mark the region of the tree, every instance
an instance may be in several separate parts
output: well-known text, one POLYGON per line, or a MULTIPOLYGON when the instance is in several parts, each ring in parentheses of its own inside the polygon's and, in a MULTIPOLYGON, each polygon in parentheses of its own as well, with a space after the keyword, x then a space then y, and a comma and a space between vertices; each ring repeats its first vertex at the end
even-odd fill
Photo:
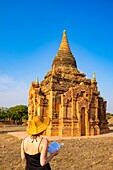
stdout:
POLYGON ((9 108, 7 112, 8 117, 12 119, 14 122, 14 123, 18 123, 16 122, 22 123, 23 118, 24 119, 27 119, 28 117, 28 107, 25 105, 16 105, 16 106, 9 108))
POLYGON ((4 120, 4 122, 7 117, 7 112, 8 108, 2 107, 0 107, 0 120, 4 120))

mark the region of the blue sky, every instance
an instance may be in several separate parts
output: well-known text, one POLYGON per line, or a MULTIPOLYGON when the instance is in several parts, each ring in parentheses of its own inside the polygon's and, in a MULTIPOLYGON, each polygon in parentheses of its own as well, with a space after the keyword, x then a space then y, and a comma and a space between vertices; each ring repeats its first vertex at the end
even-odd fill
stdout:
POLYGON ((38 75, 39 81, 43 80, 45 75, 51 68, 52 62, 58 50, 61 41, 62 35, 64 29, 66 30, 69 43, 72 52, 76 60, 78 68, 80 71, 85 73, 88 78, 92 78, 92 72, 95 72, 98 84, 98 88, 102 97, 107 101, 107 111, 113 113, 113 75, 113 65, 112 67, 113 59, 113 0, 15 0, 5 0, 0 2, 0 106, 9 107, 19 104, 28 104, 28 93, 30 86, 31 81, 35 81, 38 75))

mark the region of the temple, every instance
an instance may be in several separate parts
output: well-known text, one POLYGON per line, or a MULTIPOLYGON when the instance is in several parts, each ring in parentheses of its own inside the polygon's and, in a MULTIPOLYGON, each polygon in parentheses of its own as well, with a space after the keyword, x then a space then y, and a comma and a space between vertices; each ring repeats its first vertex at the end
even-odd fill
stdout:
POLYGON ((63 35, 59 49, 53 61, 51 70, 48 72, 44 78, 44 80, 39 83, 38 78, 36 78, 36 82, 32 82, 30 88, 29 92, 28 105, 28 112, 29 122, 33 116, 39 115, 41 119, 42 118, 48 116, 50 117, 50 123, 47 129, 44 133, 44 135, 51 136, 82 136, 97 135, 109 132, 108 123, 106 117, 106 101, 100 96, 100 92, 98 90, 96 77, 94 72, 91 79, 86 78, 86 75, 78 70, 76 61, 71 51, 66 34, 66 32, 64 29, 63 35))

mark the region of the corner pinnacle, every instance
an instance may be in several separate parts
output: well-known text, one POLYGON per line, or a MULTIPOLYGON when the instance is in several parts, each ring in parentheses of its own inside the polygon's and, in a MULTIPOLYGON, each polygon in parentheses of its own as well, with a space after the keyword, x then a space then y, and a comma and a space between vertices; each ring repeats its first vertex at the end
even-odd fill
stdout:
POLYGON ((96 76, 95 72, 93 72, 92 77, 92 82, 96 82, 96 76))

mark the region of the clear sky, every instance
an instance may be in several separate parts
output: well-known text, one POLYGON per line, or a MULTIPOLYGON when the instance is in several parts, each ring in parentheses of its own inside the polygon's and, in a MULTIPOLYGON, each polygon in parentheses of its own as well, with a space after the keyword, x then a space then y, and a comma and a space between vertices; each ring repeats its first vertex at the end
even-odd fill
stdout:
POLYGON ((92 72, 95 72, 98 84, 98 88, 102 97, 107 101, 107 112, 113 113, 113 43, 113 0, 2 0, 0 3, 0 106, 9 107, 19 104, 28 104, 28 94, 30 86, 31 81, 35 81, 37 76, 38 76, 40 82, 51 68, 52 62, 58 50, 61 41, 62 35, 64 29, 66 30, 69 44, 72 52, 76 60, 78 69, 86 74, 86 77, 91 78, 92 76, 92 72))

